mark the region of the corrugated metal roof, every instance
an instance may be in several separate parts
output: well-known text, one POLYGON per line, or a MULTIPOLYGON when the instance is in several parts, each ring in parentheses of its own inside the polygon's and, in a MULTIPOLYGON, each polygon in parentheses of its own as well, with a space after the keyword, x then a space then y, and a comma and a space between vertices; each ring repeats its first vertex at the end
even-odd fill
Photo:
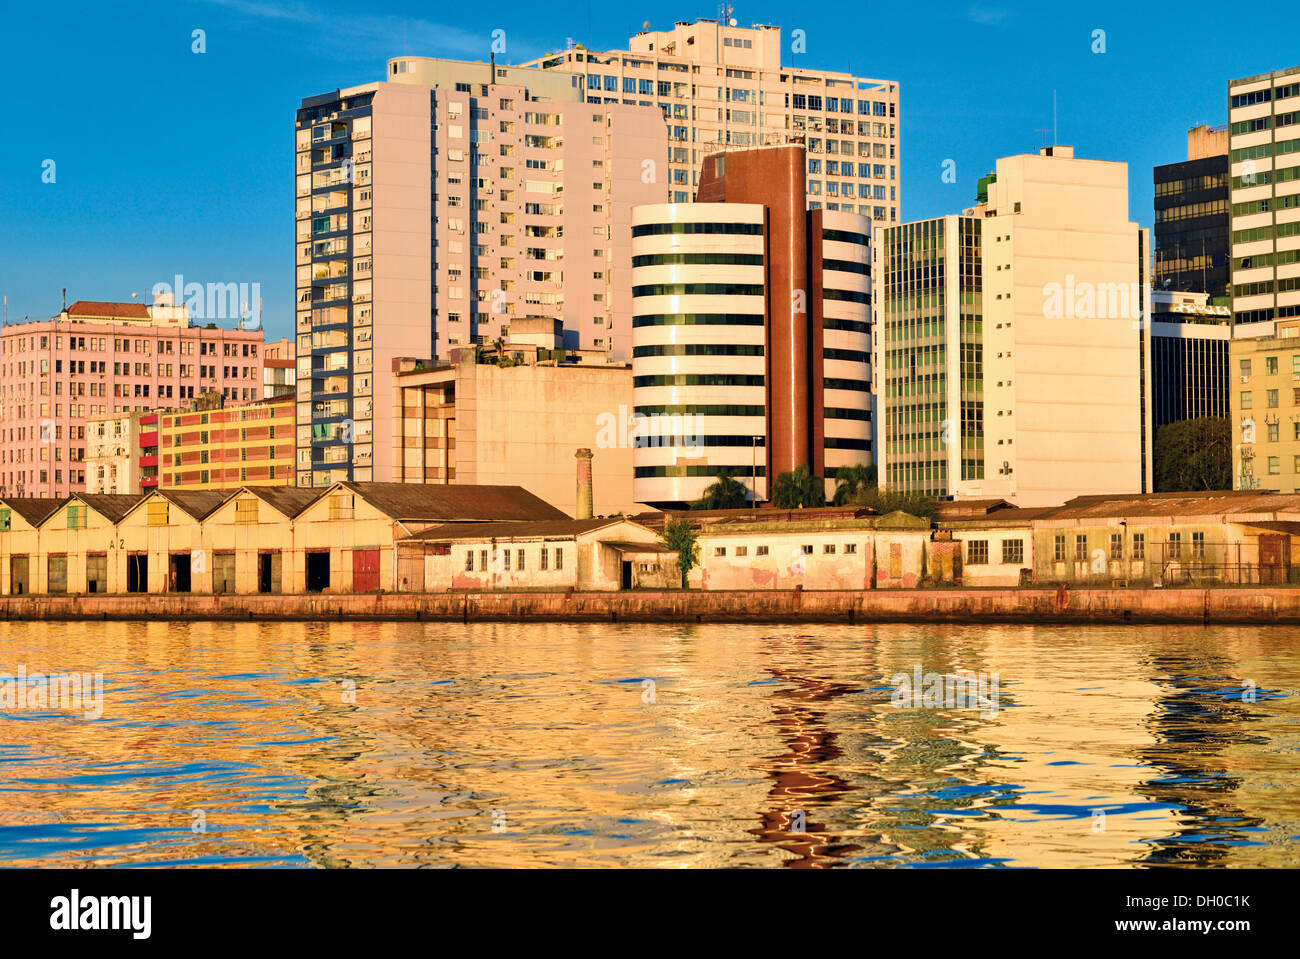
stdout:
POLYGON ((1101 518, 1115 516, 1221 516, 1246 513, 1268 513, 1300 510, 1300 495, 1246 491, 1209 491, 1196 492, 1077 497, 1051 512, 1050 519, 1101 518))
POLYGON ((550 536, 575 536, 628 521, 617 519, 591 519, 587 520, 556 520, 479 523, 454 523, 442 525, 416 533, 406 539, 424 541, 505 539, 512 538, 532 538, 550 536))
POLYGON ((141 494, 96 494, 74 493, 73 497, 85 503, 115 525, 145 497, 141 494))
POLYGON ((32 497, 5 497, 0 499, 0 504, 7 506, 24 518, 27 523, 33 526, 38 526, 52 515, 68 498, 32 497))
POLYGON ((417 484, 368 482, 346 482, 342 485, 394 519, 401 521, 450 521, 473 522, 540 520, 570 520, 566 514, 519 486, 417 484))
POLYGON ((248 486, 236 492, 245 492, 255 495, 289 518, 295 518, 308 506, 317 500, 324 491, 319 489, 303 488, 292 486, 278 486, 274 487, 248 486))
POLYGON ((225 502, 230 496, 229 491, 213 490, 194 490, 158 489, 158 493, 196 520, 203 520, 225 502))

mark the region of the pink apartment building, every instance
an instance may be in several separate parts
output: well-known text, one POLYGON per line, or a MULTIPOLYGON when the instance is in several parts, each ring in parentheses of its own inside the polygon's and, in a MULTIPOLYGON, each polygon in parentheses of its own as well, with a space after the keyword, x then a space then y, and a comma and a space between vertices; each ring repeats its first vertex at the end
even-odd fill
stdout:
POLYGON ((170 297, 157 296, 153 304, 78 301, 48 321, 11 325, 0 331, 0 496, 60 496, 86 489, 86 419, 99 414, 179 406, 209 391, 238 402, 263 398, 263 331, 191 327, 186 306, 173 306, 170 297))

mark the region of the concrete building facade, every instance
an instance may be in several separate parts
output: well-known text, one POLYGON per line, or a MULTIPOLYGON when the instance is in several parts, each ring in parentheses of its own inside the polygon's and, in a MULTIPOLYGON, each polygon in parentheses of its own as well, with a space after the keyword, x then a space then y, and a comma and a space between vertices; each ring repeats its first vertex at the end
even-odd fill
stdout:
POLYGON ((796 143, 727 151, 707 159, 696 203, 640 206, 633 213, 634 378, 635 408, 638 415, 689 417, 681 425, 651 431, 636 449, 636 500, 665 507, 690 503, 724 472, 751 486, 751 498, 768 498, 768 479, 806 464, 814 475, 832 478, 840 467, 871 462, 870 249, 869 220, 847 212, 804 209, 804 146, 796 143))
POLYGON ((1231 308, 1226 305, 1212 305, 1206 293, 1170 292, 1155 290, 1152 294, 1150 373, 1152 406, 1151 417, 1153 430, 1172 422, 1203 417, 1223 418, 1229 416, 1229 342, 1231 338, 1231 308))
POLYGON ((190 410, 159 411, 155 443, 160 489, 227 490, 247 485, 292 485, 294 481, 294 400, 291 395, 278 398, 228 406, 218 401, 208 404, 197 404, 190 410))
POLYGON ((592 449, 593 507, 596 516, 635 512, 632 447, 638 432, 633 412, 632 369, 629 364, 608 362, 605 352, 570 352, 561 348, 561 330, 526 335, 527 326, 559 326, 554 321, 520 321, 500 350, 460 349, 453 364, 433 365, 404 360, 396 377, 397 407, 393 411, 395 481, 409 483, 517 485, 569 513, 575 509, 575 449, 592 449))
POLYGON ((1234 327, 1300 316, 1300 66, 1230 81, 1228 91, 1231 235, 1231 290, 1234 327))
POLYGON ((1300 492, 1300 318, 1275 321, 1273 336, 1236 337, 1231 340, 1229 368, 1232 380, 1230 390, 1233 455, 1233 488, 1243 490, 1269 490, 1277 492, 1300 492))
POLYGON ((110 494, 129 495, 140 492, 142 478, 141 465, 142 418, 151 414, 133 412, 97 414, 88 418, 86 429, 86 492, 93 494, 110 494))
POLYGON ((447 358, 451 349, 491 343, 506 334, 515 319, 561 319, 567 346, 625 359, 630 346, 629 219, 631 205, 663 197, 660 171, 667 158, 667 133, 655 110, 635 106, 586 104, 573 77, 523 68, 402 56, 389 62, 387 80, 306 99, 297 114, 298 484, 321 487, 342 479, 387 480, 395 474, 391 457, 392 361, 401 356, 447 358), (321 438, 312 427, 345 425, 349 439, 321 438))
POLYGON ((191 326, 186 306, 173 306, 170 297, 159 295, 153 304, 77 301, 49 321, 8 326, 0 335, 0 495, 59 496, 86 488, 87 418, 102 414, 142 411, 212 393, 237 401, 258 399, 263 391, 262 331, 191 326))
POLYGON ((705 158, 721 149, 785 142, 792 136, 807 137, 806 207, 858 214, 880 224, 897 222, 901 200, 899 83, 809 68, 801 63, 806 32, 793 29, 787 56, 781 27, 772 25, 738 26, 734 21, 704 20, 678 21, 667 31, 644 30, 629 39, 625 50, 592 51, 577 45, 527 62, 530 66, 575 77, 587 104, 655 106, 668 128, 670 152, 664 186, 669 193, 645 202, 691 202, 701 182, 705 158))
POLYGON ((941 497, 1004 498, 1026 506, 1053 504, 1078 494, 1149 491, 1152 477, 1149 364, 1148 234, 1127 218, 1127 164, 1074 158, 1070 147, 1052 146, 1037 154, 1000 158, 977 206, 955 216, 878 230, 877 339, 880 480, 891 488, 941 497))

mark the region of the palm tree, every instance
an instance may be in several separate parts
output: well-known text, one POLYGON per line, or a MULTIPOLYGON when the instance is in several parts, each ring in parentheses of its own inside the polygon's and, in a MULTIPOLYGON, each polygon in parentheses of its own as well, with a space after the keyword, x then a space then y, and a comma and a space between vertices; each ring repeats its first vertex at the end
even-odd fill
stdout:
POLYGON ((716 480, 705 489, 702 497, 691 505, 691 509, 743 509, 749 505, 749 490, 745 485, 726 473, 721 473, 716 480))
POLYGON ((772 489, 772 501, 777 508, 789 509, 825 506, 825 487, 824 478, 813 476, 807 464, 802 464, 794 470, 782 473, 777 476, 772 489))
POLYGON ((836 487, 833 501, 834 505, 844 505, 860 491, 877 486, 877 466, 873 465, 854 465, 838 468, 836 475, 836 487))

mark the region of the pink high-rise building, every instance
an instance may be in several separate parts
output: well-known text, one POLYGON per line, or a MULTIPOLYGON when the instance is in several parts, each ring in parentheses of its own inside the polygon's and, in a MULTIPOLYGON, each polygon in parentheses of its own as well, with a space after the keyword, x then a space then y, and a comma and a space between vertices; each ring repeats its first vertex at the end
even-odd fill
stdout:
POLYGON ((60 496, 86 489, 86 426, 89 416, 178 406, 206 392, 216 392, 235 402, 261 399, 263 391, 263 332, 258 330, 191 327, 186 306, 174 306, 169 296, 156 296, 154 304, 78 301, 48 321, 7 326, 0 333, 0 496, 60 496))

